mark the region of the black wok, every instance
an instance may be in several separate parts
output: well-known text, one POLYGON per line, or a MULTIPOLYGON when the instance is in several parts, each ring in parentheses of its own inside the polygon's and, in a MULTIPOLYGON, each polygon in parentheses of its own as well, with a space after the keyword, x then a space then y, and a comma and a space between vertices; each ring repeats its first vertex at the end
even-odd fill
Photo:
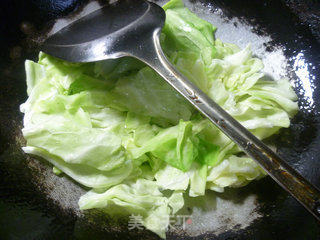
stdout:
MULTIPOLYGON (((77 210, 77 200, 84 190, 66 177, 58 177, 53 174, 49 165, 40 159, 33 159, 22 152, 21 147, 24 143, 21 133, 23 115, 19 111, 19 105, 27 99, 23 61, 27 58, 37 60, 37 44, 51 28, 54 19, 71 13, 71 17, 83 9, 87 2, 79 0, 57 1, 44 0, 36 1, 1 0, 0 5, 0 231, 0 239, 159 239, 150 232, 137 230, 129 231, 125 222, 108 219, 99 212, 91 212, 84 215, 77 210)), ((292 166, 315 185, 320 187, 320 32, 320 3, 316 1, 288 0, 220 0, 214 1, 204 0, 202 1, 186 1, 192 10, 209 17, 218 27, 218 36, 224 40, 242 45, 251 41, 255 53, 260 57, 265 58, 267 63, 276 74, 283 72, 290 78, 299 97, 300 111, 292 121, 290 128, 281 130, 279 134, 270 140, 277 146, 279 154, 285 157, 292 166), (287 62, 285 66, 279 65, 287 62)), ((234 212, 215 213, 211 216, 216 218, 214 228, 203 227, 201 217, 192 223, 197 227, 189 231, 170 231, 167 239, 274 239, 307 240, 320 239, 320 227, 310 214, 268 177, 237 190, 230 190, 215 197, 218 206, 220 201, 229 203, 234 212), (236 219, 233 213, 239 210, 243 218, 236 219)), ((199 203, 189 199, 184 210, 188 213, 194 205, 201 207, 199 203)))

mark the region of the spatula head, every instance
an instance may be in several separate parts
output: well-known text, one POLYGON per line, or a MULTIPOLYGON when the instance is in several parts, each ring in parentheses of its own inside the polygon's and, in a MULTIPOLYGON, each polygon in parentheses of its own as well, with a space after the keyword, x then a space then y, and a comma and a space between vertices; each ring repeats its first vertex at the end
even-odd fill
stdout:
POLYGON ((58 58, 72 62, 89 62, 126 56, 134 56, 136 51, 140 51, 146 47, 147 39, 152 37, 154 32, 162 28, 165 20, 165 14, 162 8, 156 4, 141 0, 120 0, 113 4, 107 5, 73 22, 48 38, 44 43, 41 49, 42 51, 58 58))

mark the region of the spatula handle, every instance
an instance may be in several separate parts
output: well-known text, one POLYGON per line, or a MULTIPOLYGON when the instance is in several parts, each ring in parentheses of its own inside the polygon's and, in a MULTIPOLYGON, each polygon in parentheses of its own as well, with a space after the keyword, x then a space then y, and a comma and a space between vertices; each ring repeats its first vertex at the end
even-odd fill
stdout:
POLYGON ((249 156, 253 159, 284 189, 294 197, 310 212, 320 221, 320 194, 319 190, 303 177, 256 137, 252 134, 203 92, 180 73, 175 68, 167 59, 161 49, 159 38, 159 30, 153 35, 153 43, 148 44, 148 50, 143 52, 142 56, 136 56, 150 66, 156 71, 175 89, 182 95, 195 107, 232 140, 249 156))

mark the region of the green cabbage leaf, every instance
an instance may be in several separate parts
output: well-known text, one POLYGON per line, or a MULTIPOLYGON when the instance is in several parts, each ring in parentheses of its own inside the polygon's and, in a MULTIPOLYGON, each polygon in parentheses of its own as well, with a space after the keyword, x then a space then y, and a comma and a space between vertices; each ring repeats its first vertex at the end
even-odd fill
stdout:
MULTIPOLYGON (((38 63, 28 60, 25 64, 28 99, 21 106, 21 110, 24 114, 24 127, 22 131, 27 143, 23 150, 27 153, 42 157, 53 165, 55 173, 63 173, 90 190, 79 201, 80 210, 98 208, 111 214, 141 215, 142 225, 164 238, 168 227, 170 215, 177 213, 184 205, 183 195, 187 194, 192 197, 202 196, 208 191, 223 192, 226 187, 241 187, 253 180, 262 178, 266 174, 254 161, 246 156, 234 143, 202 116, 182 97, 174 90, 153 70, 140 61, 129 57, 92 63, 69 63, 40 52, 38 63)), ((250 45, 243 49, 215 38, 215 27, 198 17, 184 6, 182 0, 172 0, 163 7, 166 11, 166 22, 161 35, 161 44, 167 57, 186 77, 200 88, 237 120, 261 140, 267 138, 290 125, 290 119, 297 111, 297 98, 287 79, 271 80, 262 73, 263 65, 261 60, 252 56, 250 45)))

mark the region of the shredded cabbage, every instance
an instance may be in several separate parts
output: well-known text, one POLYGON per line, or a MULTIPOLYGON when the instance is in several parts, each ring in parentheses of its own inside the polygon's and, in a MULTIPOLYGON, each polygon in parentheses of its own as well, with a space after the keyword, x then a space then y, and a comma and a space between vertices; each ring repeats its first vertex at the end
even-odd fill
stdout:
MULTIPOLYGON (((27 153, 40 156, 53 164, 55 173, 63 172, 73 179, 91 190, 79 199, 80 209, 102 208, 111 213, 118 209, 128 214, 140 214, 143 219, 143 225, 163 238, 169 223, 169 215, 177 212, 184 204, 183 193, 193 197, 204 195, 207 189, 222 193, 225 187, 241 187, 253 180, 265 176, 264 171, 251 159, 243 155, 238 147, 200 114, 151 69, 137 60, 129 57, 113 60, 82 64, 67 63, 40 52, 38 63, 30 61, 25 62, 28 99, 21 107, 24 117, 23 135, 27 141, 27 146, 22 149, 27 153)), ((172 0, 163 7, 166 11, 166 22, 161 35, 161 44, 166 55, 176 67, 242 124, 259 138, 264 139, 278 132, 280 128, 289 127, 291 118, 297 111, 296 96, 287 79, 275 81, 268 80, 261 71, 263 67, 261 60, 253 57, 249 46, 241 50, 235 45, 226 43, 214 38, 215 27, 201 19, 184 7, 182 0, 172 0)))

